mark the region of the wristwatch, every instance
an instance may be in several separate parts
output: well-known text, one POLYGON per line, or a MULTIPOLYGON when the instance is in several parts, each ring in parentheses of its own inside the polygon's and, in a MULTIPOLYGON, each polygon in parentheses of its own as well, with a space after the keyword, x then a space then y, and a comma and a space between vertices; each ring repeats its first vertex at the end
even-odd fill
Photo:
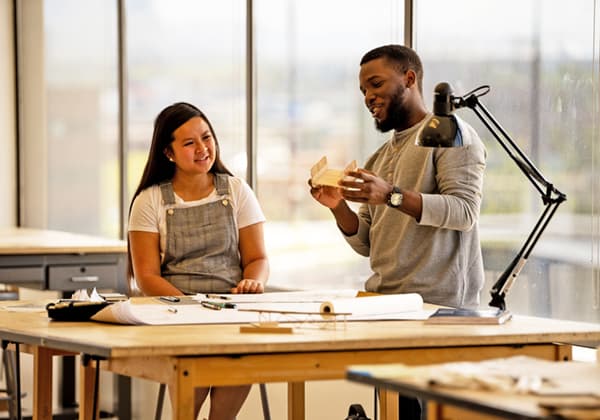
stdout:
POLYGON ((395 186, 393 186, 392 190, 388 195, 386 204, 390 207, 395 208, 399 208, 402 204, 403 199, 403 195, 399 187, 395 186))

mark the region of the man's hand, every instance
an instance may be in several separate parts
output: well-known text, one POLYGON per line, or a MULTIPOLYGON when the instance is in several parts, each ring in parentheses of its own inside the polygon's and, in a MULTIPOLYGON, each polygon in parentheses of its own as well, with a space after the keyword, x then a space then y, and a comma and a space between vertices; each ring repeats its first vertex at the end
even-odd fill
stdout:
POLYGON ((343 199, 341 189, 336 187, 328 186, 313 186, 310 179, 307 184, 311 187, 310 192, 314 199, 323 205, 331 209, 337 207, 343 199))
POLYGON ((378 205, 387 203, 388 195, 392 190, 393 186, 383 179, 379 177, 372 172, 365 169, 359 169, 355 171, 348 171, 340 182, 340 186, 344 187, 340 191, 343 198, 349 201, 378 205))

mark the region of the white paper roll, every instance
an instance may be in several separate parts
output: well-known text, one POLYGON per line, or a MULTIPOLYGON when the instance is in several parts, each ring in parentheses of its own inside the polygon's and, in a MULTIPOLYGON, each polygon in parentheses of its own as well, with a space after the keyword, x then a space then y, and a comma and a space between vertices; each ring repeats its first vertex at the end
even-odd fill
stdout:
POLYGON ((398 294, 349 298, 341 298, 321 303, 320 310, 321 314, 325 315, 334 313, 339 314, 368 315, 385 314, 419 311, 423 309, 423 301, 421 296, 416 293, 409 293, 405 294, 398 294))

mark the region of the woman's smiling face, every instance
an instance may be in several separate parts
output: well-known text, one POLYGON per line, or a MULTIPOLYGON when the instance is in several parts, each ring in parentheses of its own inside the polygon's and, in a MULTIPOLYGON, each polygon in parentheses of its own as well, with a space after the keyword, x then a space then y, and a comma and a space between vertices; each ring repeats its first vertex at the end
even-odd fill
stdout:
POLYGON ((208 173, 215 161, 215 139, 207 123, 200 117, 193 117, 176 129, 173 133, 174 139, 170 145, 169 149, 165 151, 166 155, 175 162, 177 170, 192 173, 208 173))

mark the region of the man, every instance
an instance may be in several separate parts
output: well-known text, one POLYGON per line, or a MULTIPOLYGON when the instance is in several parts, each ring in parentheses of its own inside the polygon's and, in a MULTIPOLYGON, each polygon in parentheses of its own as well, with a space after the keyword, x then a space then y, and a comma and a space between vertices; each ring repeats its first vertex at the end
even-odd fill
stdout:
POLYGON ((348 172, 355 180, 346 178, 339 183, 341 188, 322 186, 311 186, 311 194, 316 200, 330 209, 346 240, 357 253, 369 257, 373 273, 364 286, 367 291, 382 293, 419 293, 426 302, 456 307, 478 307, 484 274, 478 227, 486 151, 483 144, 473 129, 461 120, 460 125, 464 146, 455 148, 429 148, 416 146, 415 141, 419 130, 430 115, 424 103, 422 92, 423 69, 420 58, 412 49, 398 45, 386 45, 369 51, 361 60, 359 79, 366 106, 372 114, 377 129, 383 132, 393 130, 393 136, 367 160, 364 169, 348 172), (363 203, 357 214, 348 206, 347 201, 363 203))
MULTIPOLYGON (((356 179, 339 181, 340 188, 311 185, 311 194, 316 200, 330 209, 347 241, 357 253, 369 257, 373 273, 364 286, 367 291, 382 293, 419 293, 426 302, 455 307, 478 307, 484 274, 477 222, 479 218, 486 150, 473 128, 460 121, 463 147, 440 149, 420 147, 414 145, 418 132, 430 115, 424 103, 422 93, 423 70, 420 58, 412 49, 398 45, 387 45, 369 51, 360 62, 360 89, 378 130, 385 132, 394 130, 393 136, 368 159, 364 169, 347 172, 356 179), (348 205, 346 200, 363 203, 357 215, 348 205)), ((403 419, 420 419, 421 409, 418 400, 400 397, 400 411, 403 419)))

